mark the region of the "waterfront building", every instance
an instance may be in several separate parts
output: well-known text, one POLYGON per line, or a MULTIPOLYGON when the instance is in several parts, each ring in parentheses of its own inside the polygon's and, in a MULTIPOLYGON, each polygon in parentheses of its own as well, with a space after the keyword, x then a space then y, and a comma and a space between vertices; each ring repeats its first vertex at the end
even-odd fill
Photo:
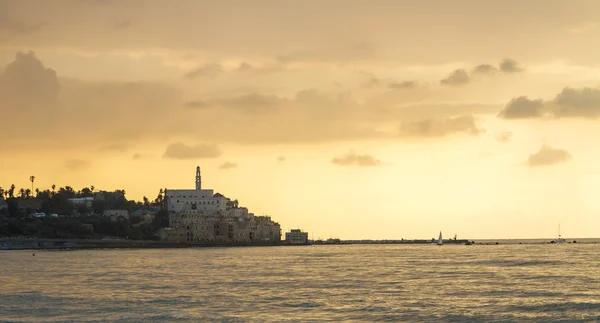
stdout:
POLYGON ((199 165, 196 170, 196 176, 195 189, 167 189, 165 194, 167 203, 167 210, 170 212, 179 212, 191 210, 208 211, 225 211, 227 207, 227 198, 218 193, 216 195, 212 189, 203 189, 201 183, 201 173, 199 165))
POLYGON ((289 231, 291 232, 286 232, 285 237, 286 242, 290 243, 291 244, 304 244, 308 242, 308 232, 303 232, 299 229, 293 229, 289 231))
POLYGON ((196 168, 196 189, 192 190, 180 189, 175 190, 167 189, 166 194, 167 209, 169 213, 169 227, 160 232, 161 239, 174 242, 187 243, 245 243, 260 242, 264 243, 277 242, 281 241, 281 232, 280 225, 267 216, 256 216, 244 207, 240 207, 237 200, 232 201, 220 193, 216 193, 211 189, 203 189, 201 185, 200 167, 196 168))

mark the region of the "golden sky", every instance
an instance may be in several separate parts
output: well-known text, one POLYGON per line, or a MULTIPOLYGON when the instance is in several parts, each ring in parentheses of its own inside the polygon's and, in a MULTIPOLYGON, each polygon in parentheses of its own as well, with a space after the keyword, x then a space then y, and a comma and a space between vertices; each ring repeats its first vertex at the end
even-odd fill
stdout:
POLYGON ((160 188, 194 188, 195 165, 202 166, 203 185, 238 200, 256 214, 270 214, 287 230, 298 227, 318 238, 431 238, 439 232, 464 238, 552 238, 560 222, 564 237, 600 237, 600 144, 600 62, 600 2, 595 0, 418 1, 384 0, 229 1, 0 0, 0 186, 29 187, 29 175, 36 175, 36 186, 43 189, 52 185, 126 190, 129 198, 155 197, 160 188))

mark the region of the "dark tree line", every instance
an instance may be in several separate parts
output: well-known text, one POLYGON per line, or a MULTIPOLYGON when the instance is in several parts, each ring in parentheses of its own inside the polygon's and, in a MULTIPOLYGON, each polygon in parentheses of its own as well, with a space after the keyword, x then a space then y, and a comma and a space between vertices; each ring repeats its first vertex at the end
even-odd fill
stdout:
POLYGON ((85 187, 77 191, 70 186, 61 187, 57 189, 56 185, 52 185, 51 189, 41 190, 37 189, 33 192, 29 189, 21 189, 17 191, 15 185, 11 185, 7 191, 0 186, 0 197, 4 197, 8 207, 4 210, 0 209, 0 236, 33 236, 41 238, 92 238, 105 235, 131 239, 154 239, 158 229, 168 226, 168 214, 164 209, 164 192, 162 188, 154 200, 144 197, 142 202, 133 200, 127 200, 125 190, 105 191, 96 192, 94 186, 85 187), (153 222, 147 223, 138 215, 112 222, 110 218, 101 216, 105 210, 111 209, 126 210, 130 213, 137 210, 147 211, 156 215, 153 222), (90 207, 83 203, 75 205, 68 199, 89 197, 94 198, 90 207), (49 217, 35 218, 28 215, 35 212, 43 212, 47 214, 57 214, 62 217, 49 217))

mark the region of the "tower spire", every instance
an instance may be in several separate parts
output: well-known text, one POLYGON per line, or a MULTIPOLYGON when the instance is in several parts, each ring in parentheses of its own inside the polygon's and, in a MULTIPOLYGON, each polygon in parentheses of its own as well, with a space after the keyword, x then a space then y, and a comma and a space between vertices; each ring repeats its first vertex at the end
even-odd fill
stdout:
POLYGON ((201 188, 201 179, 200 166, 197 166, 196 171, 196 190, 200 190, 201 188))

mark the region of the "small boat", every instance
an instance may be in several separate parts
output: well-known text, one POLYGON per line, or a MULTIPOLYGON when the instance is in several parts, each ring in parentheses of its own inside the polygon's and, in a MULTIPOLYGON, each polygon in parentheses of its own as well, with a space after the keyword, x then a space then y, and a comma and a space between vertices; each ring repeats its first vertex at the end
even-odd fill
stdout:
POLYGON ((442 232, 440 231, 439 237, 437 243, 437 245, 443 245, 442 232))
POLYGON ((566 242, 566 240, 561 237, 560 230, 560 223, 558 226, 558 232, 557 237, 556 239, 552 241, 552 243, 557 244, 567 243, 566 242))

